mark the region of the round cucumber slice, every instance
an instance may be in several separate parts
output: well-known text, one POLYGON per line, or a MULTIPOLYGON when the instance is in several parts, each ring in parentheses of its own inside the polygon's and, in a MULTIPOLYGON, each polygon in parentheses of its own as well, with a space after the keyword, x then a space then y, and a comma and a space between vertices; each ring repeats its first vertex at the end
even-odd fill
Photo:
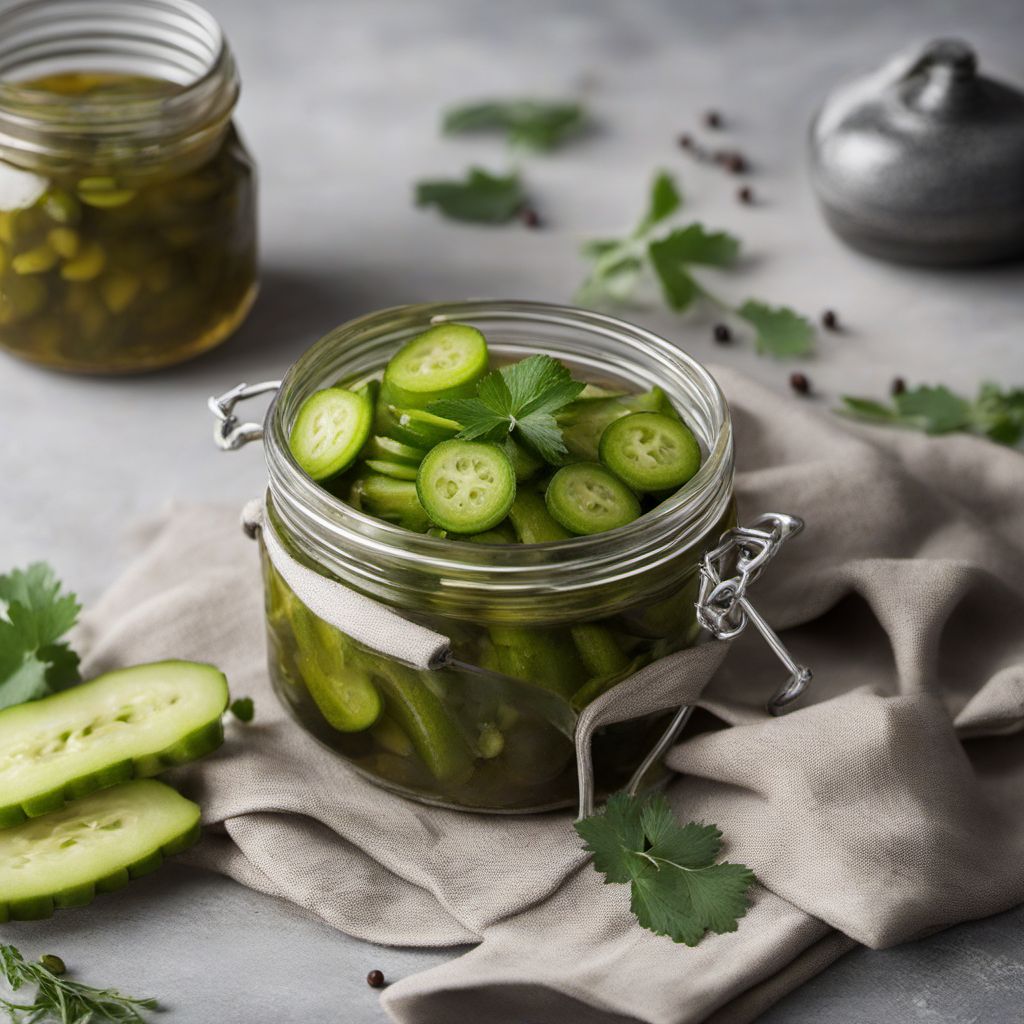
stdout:
POLYGON ((606 427, 601 436, 599 450, 601 462, 635 491, 656 492, 677 488, 693 477, 701 465, 701 452, 698 442, 688 427, 677 419, 660 413, 638 412, 614 421, 606 427))
POLYGON ((641 511, 638 499, 626 485, 603 466, 593 463, 575 463, 562 468, 552 477, 545 495, 546 508, 557 523, 574 534, 595 534, 625 525, 637 518, 641 511))
POLYGON ((508 456, 497 446, 485 443, 461 440, 451 440, 439 444, 430 451, 420 465, 416 486, 420 501, 433 522, 447 530, 462 533, 478 533, 491 529, 505 518, 514 500, 516 492, 515 474, 508 456))
POLYGON ((184 661, 166 661, 112 672, 49 697, 0 711, 0 828, 61 808, 67 801, 93 791, 138 777, 155 775, 171 766, 198 758, 217 748, 223 740, 222 714, 228 705, 228 687, 224 675, 212 666, 184 661))
POLYGON ((52 813, 0 831, 0 921, 41 919, 51 916, 54 909, 90 903, 97 892, 111 891, 158 867, 166 857, 187 848, 200 837, 200 808, 160 781, 149 779, 128 782, 84 797, 52 813))
POLYGON ((300 467, 315 481, 324 481, 342 472, 354 461, 369 436, 373 418, 373 410, 368 396, 341 388, 328 388, 315 393, 303 402, 296 417, 289 439, 290 450, 300 467))
POLYGON ((456 323, 447 323, 435 326, 408 342, 388 361, 383 380, 383 391, 388 400, 396 405, 424 409, 431 401, 473 396, 476 383, 488 370, 488 352, 486 342, 481 332, 470 326, 456 323))

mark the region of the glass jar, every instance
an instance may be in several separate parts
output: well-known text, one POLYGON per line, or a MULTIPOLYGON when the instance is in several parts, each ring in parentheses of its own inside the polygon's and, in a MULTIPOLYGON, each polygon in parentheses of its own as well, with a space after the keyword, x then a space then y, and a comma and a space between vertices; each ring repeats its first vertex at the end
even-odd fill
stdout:
MULTIPOLYGON (((695 642, 699 629, 695 614, 699 559, 734 522, 732 437, 728 408, 716 383, 704 368, 665 340, 643 329, 593 312, 526 302, 468 302, 401 307, 345 323, 313 346, 290 368, 266 417, 264 440, 269 476, 265 522, 290 555, 305 566, 451 639, 455 663, 435 671, 419 671, 366 648, 312 613, 263 553, 270 674, 276 692, 297 721, 321 742, 382 786, 428 802, 465 809, 512 812, 572 805, 578 800, 573 734, 582 708, 639 667, 695 642), (699 471, 682 489, 635 522, 608 533, 532 545, 477 544, 412 532, 360 512, 308 479, 289 453, 288 436, 301 402, 318 389, 338 382, 353 388, 379 376, 392 353, 439 318, 471 323, 483 331, 494 359, 505 362, 543 351, 566 363, 578 379, 638 392, 659 385, 696 433, 706 455, 699 471), (380 704, 367 727, 355 731, 337 710, 338 694, 380 704)), ((665 727, 664 715, 604 727, 593 739, 595 779, 599 792, 625 784, 665 727)))
POLYGON ((113 372, 148 370, 187 359, 225 340, 243 320, 255 299, 257 270, 254 166, 232 123, 240 85, 233 57, 214 18, 188 0, 31 0, 0 13, 0 346, 33 362, 74 371, 113 372))

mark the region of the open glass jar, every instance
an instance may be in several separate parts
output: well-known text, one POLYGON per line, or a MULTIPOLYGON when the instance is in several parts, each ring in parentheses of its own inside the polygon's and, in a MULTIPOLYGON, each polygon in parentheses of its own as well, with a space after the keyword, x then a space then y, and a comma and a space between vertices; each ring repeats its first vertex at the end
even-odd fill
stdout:
MULTIPOLYGON (((589 311, 522 302, 466 302, 391 309, 344 324, 313 346, 290 368, 268 412, 265 426, 236 426, 230 411, 241 390, 212 403, 222 421, 221 446, 233 447, 262 434, 269 471, 262 544, 270 672, 277 694, 301 726, 377 783, 415 798, 457 808, 510 812, 574 805, 578 796, 573 737, 581 710, 639 667, 695 642, 700 630, 695 610, 701 558, 735 522, 732 436, 728 408, 716 383, 704 368, 665 340, 641 328, 589 311), (474 544, 412 532, 371 517, 335 497, 304 475, 289 451, 288 438, 299 406, 316 390, 335 383, 354 388, 379 375, 388 359, 408 339, 443 319, 473 324, 485 334, 493 358, 504 362, 542 351, 564 362, 578 379, 640 392, 658 384, 693 429, 705 453, 702 467, 683 488, 633 523, 607 533, 533 545, 474 544), (451 657, 438 669, 420 670, 358 642, 314 613, 274 563, 274 548, 307 569, 451 640, 451 657), (339 691, 380 701, 380 713, 356 732, 332 710, 339 691)), ((604 727, 592 739, 597 790, 608 792, 629 780, 666 725, 662 714, 604 727)))
POLYGON ((256 293, 255 169, 231 122, 240 86, 233 57, 214 18, 189 0, 31 0, 0 13, 0 347, 40 364, 76 371, 115 372, 146 370, 184 360, 223 341, 244 320, 256 293))

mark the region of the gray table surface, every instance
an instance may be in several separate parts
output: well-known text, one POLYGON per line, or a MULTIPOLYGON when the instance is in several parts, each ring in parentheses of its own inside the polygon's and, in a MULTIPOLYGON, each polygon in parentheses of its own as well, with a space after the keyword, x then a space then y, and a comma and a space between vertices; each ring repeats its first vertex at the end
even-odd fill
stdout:
MULTIPOLYGON (((236 49, 246 84, 238 118, 262 170, 263 293, 249 321, 232 342, 192 364, 146 378, 125 380, 65 378, 5 360, 0 364, 0 564, 47 558, 86 601, 108 585, 131 556, 130 527, 177 501, 241 501, 259 491, 264 471, 258 446, 228 458, 213 451, 204 397, 241 381, 274 378, 317 336, 350 316, 401 302, 486 295, 567 301, 579 281, 578 241, 630 225, 638 214, 654 167, 679 172, 695 217, 741 234, 750 255, 744 271, 722 278, 718 290, 737 300, 753 294, 809 311, 835 307, 848 329, 821 337, 820 355, 804 363, 823 409, 842 391, 882 395, 894 374, 971 389, 984 378, 1024 382, 1024 268, 938 274, 877 264, 846 251, 821 226, 803 174, 803 141, 808 117, 828 86, 914 41, 956 32, 974 40, 992 69, 1023 80, 1021 0, 780 2, 559 2, 475 3, 470 0, 347 0, 209 0, 236 49), (528 159, 524 171, 547 226, 541 231, 459 227, 411 207, 410 184, 417 176, 456 174, 473 161, 498 170, 508 159, 498 142, 441 140, 435 125, 445 103, 490 94, 567 94, 584 89, 599 125, 588 137, 559 154, 528 159), (744 208, 734 199, 736 180, 687 160, 673 144, 678 131, 699 129, 700 112, 713 105, 728 119, 719 141, 750 154, 758 205, 744 208)), ((0 936, 36 953, 53 947, 94 978, 163 997, 169 1021, 337 1020, 365 1024, 385 1019, 363 975, 376 965, 394 979, 441 962, 454 952, 381 949, 347 938, 288 906, 199 871, 173 866, 115 896, 39 924, 0 927, 0 936)), ((1024 1021, 1024 913, 1019 909, 886 952, 854 951, 762 1018, 772 1024, 919 1021, 941 1024, 1024 1021)), ((783 390, 791 367, 756 358, 748 343, 715 347, 707 313, 675 318, 653 307, 629 314, 674 338, 700 359, 729 363, 783 390)))

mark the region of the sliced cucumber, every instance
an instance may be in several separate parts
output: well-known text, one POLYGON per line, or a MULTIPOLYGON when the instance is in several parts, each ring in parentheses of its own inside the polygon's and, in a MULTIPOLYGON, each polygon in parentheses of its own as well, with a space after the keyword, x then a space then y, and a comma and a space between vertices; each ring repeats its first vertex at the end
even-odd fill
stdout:
POLYGON ((200 807, 156 779, 130 781, 87 796, 42 817, 0 831, 0 922, 51 917, 55 908, 79 906, 91 902, 96 894, 121 888, 132 879, 156 869, 166 857, 189 847, 200 837, 200 807))
POLYGON ((595 534, 623 526, 636 519, 641 513, 639 501, 626 485, 603 466, 593 463, 575 463, 564 467, 555 474, 548 486, 545 498, 547 508, 553 518, 566 529, 575 534, 595 534))
POLYGON ((607 677, 621 672, 628 666, 630 659, 623 651, 613 631, 605 626, 595 623, 585 623, 571 627, 571 633, 579 655, 591 676, 598 677, 607 677))
POLYGON ((451 439, 436 446, 427 455, 420 466, 416 486, 420 501, 433 522, 447 530, 462 533, 478 533, 491 529, 506 517, 515 497, 516 489, 514 470, 506 454, 494 444, 451 439))
POLYGON ((525 481, 536 475, 547 463, 524 445, 516 441, 513 437, 509 436, 502 442, 502 447, 512 464, 517 482, 525 481))
POLYGON ((373 418, 369 396, 341 388, 328 388, 315 393, 302 403, 291 431, 289 445, 292 454, 301 468, 316 482, 327 480, 345 470, 356 458, 369 436, 373 418))
POLYGON ((509 518, 520 542, 526 544, 540 543, 567 539, 572 535, 552 518, 541 495, 529 487, 518 490, 509 514, 509 518))
POLYGON ((376 473, 399 480, 415 481, 418 474, 418 466, 387 459, 367 459, 365 464, 369 469, 376 473))
POLYGON ((462 428, 458 422, 420 410, 401 408, 388 404, 378 418, 378 428, 390 436, 408 445, 424 449, 429 449, 443 441, 451 439, 462 428))
POLYGON ((409 445, 384 435, 374 435, 367 444, 362 455, 368 459, 380 459, 404 463, 409 465, 416 466, 421 462, 426 453, 426 448, 409 445))
POLYGON ((637 412, 657 412, 672 416, 676 414, 665 392, 655 385, 650 391, 638 394, 607 398, 580 398, 556 413, 556 419, 562 430, 563 440, 571 455, 580 460, 595 462, 599 460, 599 441, 606 427, 615 420, 637 412))
POLYGON ((416 532, 425 532, 431 525, 430 518, 419 500, 415 481, 400 480, 381 474, 369 474, 354 481, 348 501, 356 507, 378 518, 416 532))
POLYGON ((600 459, 611 471, 633 489, 642 492, 655 492, 676 489, 694 476, 701 464, 700 446, 690 429, 679 420, 660 413, 640 412, 615 420, 603 431, 599 446, 600 459))
POLYGON ((42 699, 0 711, 0 828, 58 809, 67 801, 135 777, 151 776, 171 766, 198 758, 217 748, 224 738, 221 716, 228 704, 228 690, 225 676, 213 666, 185 661, 165 661, 112 672, 79 686, 42 699))
POLYGON ((431 328, 406 344, 388 361, 383 380, 383 392, 391 403, 414 408, 425 408, 431 401, 472 396, 475 392, 476 382, 488 372, 488 352, 486 342, 481 332, 467 325, 447 322, 431 328))

